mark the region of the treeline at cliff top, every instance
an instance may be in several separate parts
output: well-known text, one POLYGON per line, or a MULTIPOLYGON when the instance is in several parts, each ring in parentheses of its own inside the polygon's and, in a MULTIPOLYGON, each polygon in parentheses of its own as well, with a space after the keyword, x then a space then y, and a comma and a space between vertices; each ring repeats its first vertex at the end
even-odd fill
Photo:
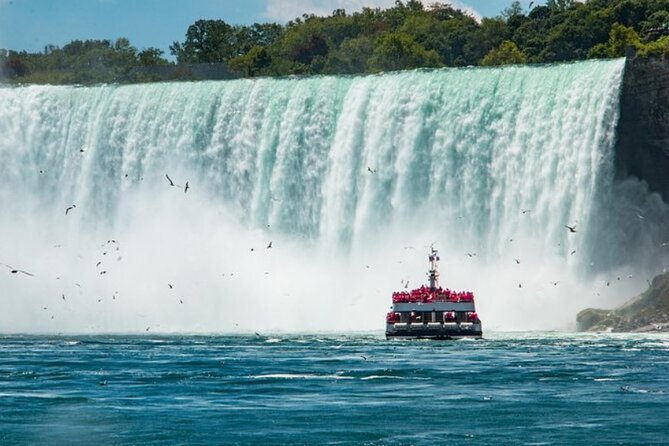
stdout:
POLYGON ((231 25, 222 20, 198 20, 187 28, 184 40, 170 44, 170 51, 177 63, 168 61, 161 50, 154 48, 136 49, 128 39, 72 41, 61 48, 48 44, 41 53, 16 52, 9 49, 0 49, 0 77, 11 82, 22 83, 86 84, 105 82, 136 82, 192 78, 187 66, 220 63, 229 77, 275 76, 317 74, 353 74, 428 67, 545 63, 624 56, 627 47, 634 46, 637 55, 669 56, 669 0, 551 0, 526 10, 515 1, 497 17, 478 19, 447 4, 435 3, 427 6, 416 0, 397 1, 391 9, 365 8, 353 14, 339 8, 326 17, 304 15, 284 25, 273 23, 257 23, 250 26, 231 25))

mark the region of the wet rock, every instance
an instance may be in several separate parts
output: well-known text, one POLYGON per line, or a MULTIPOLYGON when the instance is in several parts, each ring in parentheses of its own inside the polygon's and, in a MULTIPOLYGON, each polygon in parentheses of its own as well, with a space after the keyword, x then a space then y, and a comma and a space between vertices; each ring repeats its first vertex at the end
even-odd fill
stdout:
POLYGON ((611 332, 669 332, 669 273, 665 273, 654 278, 649 288, 644 292, 617 308, 610 310, 588 308, 578 313, 577 318, 577 329, 581 331, 598 332, 604 331, 611 332))

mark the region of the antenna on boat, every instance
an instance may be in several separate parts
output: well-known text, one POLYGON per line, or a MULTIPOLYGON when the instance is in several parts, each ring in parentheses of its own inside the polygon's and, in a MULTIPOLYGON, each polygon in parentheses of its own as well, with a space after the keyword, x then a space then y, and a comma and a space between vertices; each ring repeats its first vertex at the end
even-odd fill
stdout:
POLYGON ((440 259, 438 255, 438 251, 431 246, 431 252, 429 256, 429 260, 431 263, 429 273, 429 286, 431 291, 435 291, 439 286, 439 274, 438 270, 437 263, 440 259))

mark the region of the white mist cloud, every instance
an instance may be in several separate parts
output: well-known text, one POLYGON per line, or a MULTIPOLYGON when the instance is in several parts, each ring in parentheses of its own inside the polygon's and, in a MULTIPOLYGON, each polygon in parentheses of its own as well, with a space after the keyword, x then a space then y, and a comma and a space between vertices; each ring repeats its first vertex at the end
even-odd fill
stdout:
MULTIPOLYGON (((306 13, 322 16, 330 15, 334 9, 344 9, 349 13, 360 10, 364 7, 378 8, 387 8, 391 7, 395 4, 395 0, 267 0, 264 16, 268 19, 280 22, 286 22, 301 16, 306 13)), ((460 1, 449 1, 453 6, 466 12, 479 21, 482 15, 472 7, 460 1)), ((427 5, 435 2, 431 0, 420 0, 427 5)))

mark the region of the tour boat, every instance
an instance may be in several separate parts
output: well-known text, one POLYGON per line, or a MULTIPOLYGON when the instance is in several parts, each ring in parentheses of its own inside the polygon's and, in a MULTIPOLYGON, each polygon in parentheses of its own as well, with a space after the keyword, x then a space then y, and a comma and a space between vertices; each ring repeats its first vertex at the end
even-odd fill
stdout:
POLYGON ((458 292, 439 286, 439 274, 437 266, 439 259, 437 250, 432 249, 430 255, 429 285, 408 291, 399 291, 392 294, 393 304, 386 317, 386 339, 400 338, 417 339, 447 339, 482 338, 482 324, 476 312, 473 292, 467 291, 458 292))

